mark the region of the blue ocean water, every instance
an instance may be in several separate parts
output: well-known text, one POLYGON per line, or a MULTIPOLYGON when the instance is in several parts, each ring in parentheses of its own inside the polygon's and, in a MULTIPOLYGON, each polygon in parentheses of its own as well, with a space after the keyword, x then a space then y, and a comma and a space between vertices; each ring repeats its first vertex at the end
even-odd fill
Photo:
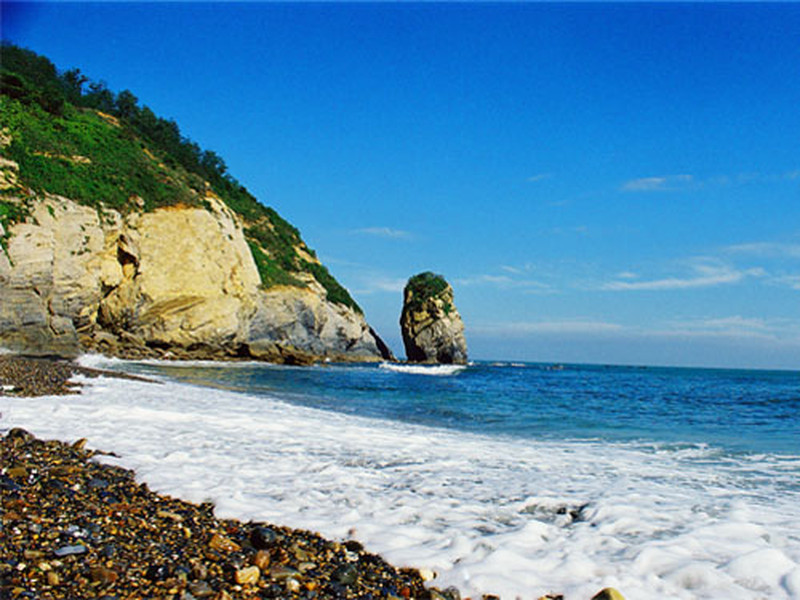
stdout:
POLYGON ((800 456, 800 372, 517 363, 475 362, 464 368, 364 364, 288 367, 251 363, 173 365, 162 363, 139 363, 134 369, 140 373, 165 376, 178 381, 255 394, 268 394, 298 405, 383 419, 484 434, 520 438, 622 442, 636 441, 673 444, 704 444, 727 453, 764 453, 800 456))

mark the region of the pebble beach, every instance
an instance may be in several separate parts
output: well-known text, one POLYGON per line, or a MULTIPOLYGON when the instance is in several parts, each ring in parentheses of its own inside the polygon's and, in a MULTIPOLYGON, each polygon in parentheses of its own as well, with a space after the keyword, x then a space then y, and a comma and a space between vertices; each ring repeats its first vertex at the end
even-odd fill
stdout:
MULTIPOLYGON (((1 597, 55 599, 101 598, 107 600, 150 598, 191 600, 195 598, 231 599, 270 598, 426 598, 452 600, 461 597, 457 590, 426 589, 420 571, 394 568, 378 556, 366 552, 358 541, 330 542, 317 534, 264 523, 249 523, 217 519, 210 504, 197 505, 152 493, 145 484, 135 482, 134 472, 97 461, 105 452, 88 447, 85 438, 71 443, 38 439, 26 431, 15 427, 2 436, 2 535, 0 539, 0 593, 1 597)), ((82 367, 68 361, 8 356, 0 356, 0 383, 3 395, 29 396, 74 393, 79 389, 69 381, 73 375, 96 376, 109 373, 82 367)))
MULTIPOLYGON (((434 587, 436 574, 429 569, 397 568, 353 539, 330 540, 314 532, 268 523, 218 518, 212 502, 193 503, 151 491, 146 483, 138 482, 134 471, 112 464, 118 455, 94 447, 84 438, 65 441, 40 439, 24 429, 5 422, 0 430, 0 491, 3 495, 0 522, 0 598, 133 600, 138 599, 190 600, 207 598, 217 600, 284 598, 314 600, 318 599, 463 600, 458 587, 434 587)), ((0 412, 3 396, 36 403, 36 397, 79 393, 85 378, 116 377, 158 384, 142 377, 82 366, 70 361, 52 358, 34 358, 0 354, 0 412)), ((622 594, 609 587, 596 594, 592 600, 622 600, 622 594)), ((537 600, 565 600, 561 594, 546 594, 537 600)), ((495 594, 480 594, 481 600, 500 600, 495 594)))

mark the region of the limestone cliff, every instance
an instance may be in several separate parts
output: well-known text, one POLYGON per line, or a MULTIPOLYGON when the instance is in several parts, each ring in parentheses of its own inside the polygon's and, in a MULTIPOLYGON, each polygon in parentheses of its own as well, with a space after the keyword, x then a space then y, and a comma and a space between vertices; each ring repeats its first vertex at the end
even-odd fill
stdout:
POLYGON ((463 364, 467 363, 467 349, 463 321, 455 306, 453 289, 442 277, 426 271, 411 278, 404 289, 404 302, 400 322, 407 359, 412 362, 422 362, 463 364))
POLYGON ((237 215, 210 191, 205 198, 207 208, 172 206, 145 213, 121 214, 115 211, 99 212, 63 197, 48 194, 32 199, 5 199, 26 205, 28 218, 9 227, 5 252, 0 252, 0 346, 33 353, 73 355, 87 348, 125 356, 162 356, 215 358, 250 357, 289 363, 305 363, 315 360, 375 360, 383 358, 378 341, 361 314, 344 305, 328 301, 326 290, 316 282, 305 288, 293 286, 262 287, 260 276, 237 215))
POLYGON ((87 348, 124 356, 251 357, 302 364, 313 360, 378 360, 391 354, 367 324, 359 306, 303 241, 298 230, 254 196, 229 173, 222 158, 183 136, 176 122, 158 117, 128 90, 115 95, 101 82, 91 83, 76 70, 60 73, 47 58, 3 42, 0 71, 0 346, 42 354, 75 354, 87 348))

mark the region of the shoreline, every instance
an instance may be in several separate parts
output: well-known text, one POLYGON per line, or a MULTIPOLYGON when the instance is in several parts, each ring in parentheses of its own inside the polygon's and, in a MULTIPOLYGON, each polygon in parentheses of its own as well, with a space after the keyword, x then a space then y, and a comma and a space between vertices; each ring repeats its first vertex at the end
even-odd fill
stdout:
MULTIPOLYGON (((330 541, 313 532, 267 524, 215 518, 211 503, 194 504, 149 491, 147 484, 136 484, 133 471, 96 462, 93 458, 107 453, 87 449, 85 439, 72 444, 56 441, 41 441, 10 423, 3 426, 2 451, 4 457, 0 481, 4 497, 3 530, 10 532, 0 543, 0 589, 11 598, 102 598, 109 600, 128 598, 169 598, 173 600, 255 598, 386 598, 392 600, 461 600, 461 594, 454 587, 443 590, 424 586, 433 576, 431 571, 393 567, 378 555, 367 553, 356 540, 330 541)), ((0 403, 4 395, 25 396, 25 390, 48 395, 79 392, 80 386, 69 381, 73 375, 125 377, 129 376, 82 367, 67 361, 0 354, 0 403)), ((562 595, 525 596, 525 599, 558 600, 562 595)), ((605 590, 594 598, 622 598, 605 590)), ((483 600, 498 598, 484 593, 483 600)))

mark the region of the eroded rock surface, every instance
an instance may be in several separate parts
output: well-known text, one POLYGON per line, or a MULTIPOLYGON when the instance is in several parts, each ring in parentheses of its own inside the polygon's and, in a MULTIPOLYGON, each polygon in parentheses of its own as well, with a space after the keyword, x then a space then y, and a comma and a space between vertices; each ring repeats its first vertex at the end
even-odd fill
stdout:
POLYGON ((412 362, 420 362, 454 364, 465 364, 468 360, 463 321, 455 306, 453 288, 440 276, 426 271, 410 278, 404 290, 404 302, 400 323, 407 359, 412 362))
POLYGON ((109 209, 100 212, 62 197, 47 195, 26 203, 31 211, 27 219, 10 227, 6 251, 0 252, 0 346, 28 353, 73 356, 89 348, 120 356, 164 356, 203 358, 255 357, 281 362, 304 363, 316 360, 378 360, 387 356, 362 315, 349 307, 329 301, 325 289, 310 278, 308 289, 286 286, 262 289, 260 277, 237 216, 210 191, 206 198, 206 208, 180 206, 123 215, 109 209))

